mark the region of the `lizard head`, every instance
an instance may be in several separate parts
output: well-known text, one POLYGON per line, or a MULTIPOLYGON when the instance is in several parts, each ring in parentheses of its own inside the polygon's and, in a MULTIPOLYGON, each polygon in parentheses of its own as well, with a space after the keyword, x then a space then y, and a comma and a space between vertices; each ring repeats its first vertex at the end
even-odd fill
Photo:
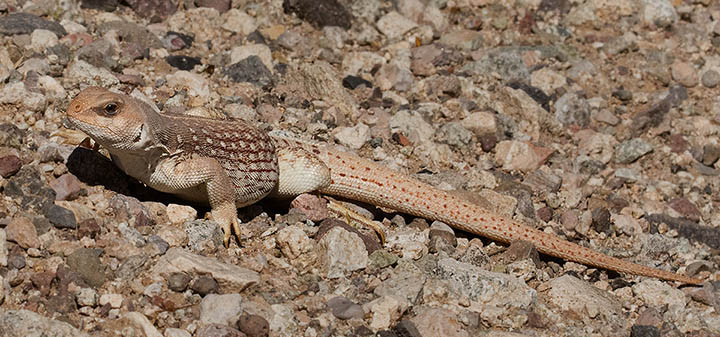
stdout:
POLYGON ((66 116, 70 124, 87 134, 98 143, 109 150, 130 151, 141 147, 147 137, 144 126, 146 117, 142 113, 143 103, 129 96, 112 92, 102 87, 88 87, 79 93, 70 103, 66 112, 66 116))

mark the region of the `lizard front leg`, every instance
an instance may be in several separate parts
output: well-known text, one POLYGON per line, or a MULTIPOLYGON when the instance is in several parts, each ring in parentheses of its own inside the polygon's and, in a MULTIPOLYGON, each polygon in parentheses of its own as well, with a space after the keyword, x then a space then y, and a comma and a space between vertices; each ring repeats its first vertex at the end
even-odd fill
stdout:
POLYGON ((174 194, 189 200, 209 203, 213 219, 219 224, 224 233, 223 243, 227 246, 233 229, 239 240, 240 233, 236 205, 236 192, 234 183, 227 173, 216 159, 193 154, 168 157, 160 160, 146 183, 151 187, 160 191, 174 194))

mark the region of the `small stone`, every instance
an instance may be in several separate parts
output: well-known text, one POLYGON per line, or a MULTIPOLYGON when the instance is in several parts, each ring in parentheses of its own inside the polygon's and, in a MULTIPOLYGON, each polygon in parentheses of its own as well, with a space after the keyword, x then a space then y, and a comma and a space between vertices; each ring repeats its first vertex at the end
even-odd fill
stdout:
POLYGON ((71 324, 58 320, 51 319, 27 310, 4 310, 0 312, 0 330, 6 336, 38 336, 43 334, 58 337, 89 337, 90 335, 73 327, 71 324))
POLYGON ((210 276, 201 275, 192 283, 191 288, 193 291, 201 296, 205 296, 211 293, 218 293, 219 286, 216 280, 210 276))
POLYGON ((99 297, 97 291, 91 288, 79 288, 75 295, 76 301, 79 306, 83 306, 96 307, 98 303, 99 297))
POLYGON ((124 327, 123 331, 126 332, 128 327, 131 330, 127 332, 128 335, 133 336, 157 337, 161 337, 162 335, 157 329, 154 325, 146 316, 141 313, 136 311, 126 312, 123 316, 123 321, 121 326, 124 327))
POLYGON ((246 337, 246 335, 236 329, 230 327, 226 325, 218 324, 208 324, 210 325, 205 325, 201 328, 197 330, 196 335, 198 337, 246 337))
POLYGON ((715 88, 720 82, 720 73, 712 69, 707 71, 702 75, 701 81, 703 85, 704 86, 708 88, 715 88))
POLYGON ((129 5, 135 13, 144 18, 148 18, 152 23, 160 22, 164 20, 174 13, 175 13, 178 7, 172 0, 124 0, 123 2, 129 5))
POLYGON ((258 56, 252 55, 228 67, 224 70, 224 74, 228 76, 234 82, 248 82, 261 87, 265 87, 271 85, 273 81, 271 73, 258 56))
POLYGON ((475 50, 481 47, 484 43, 482 33, 478 31, 472 30, 462 29, 464 30, 458 30, 451 32, 442 34, 438 42, 453 48, 469 51, 475 50))
POLYGON ((448 253, 452 253, 457 245, 457 238, 456 238, 453 230, 447 225, 439 221, 435 221, 431 224, 431 228, 429 234, 429 238, 430 242, 429 246, 430 252, 434 253, 440 251, 444 251, 448 253))
POLYGON ((624 89, 620 88, 612 93, 612 96, 617 98, 622 101, 625 102, 632 100, 633 95, 631 91, 624 89))
POLYGON ((367 88, 373 88, 372 83, 358 76, 348 75, 343 79, 342 83, 344 87, 353 90, 361 86, 365 86, 367 88))
POLYGON ((55 191, 56 195, 56 200, 74 200, 84 192, 83 185, 75 175, 68 173, 66 173, 54 180, 49 184, 51 188, 55 191))
POLYGON ((76 218, 74 213, 68 209, 58 205, 53 204, 44 211, 43 214, 53 225, 55 227, 59 229, 67 228, 68 229, 77 229, 77 223, 76 218))
POLYGON ((610 230, 610 226, 611 222, 610 221, 611 215, 608 209, 603 207, 592 209, 591 215, 592 213, 592 221, 591 225, 594 230, 599 233, 608 233, 610 230))
POLYGON ((81 0, 81 8, 90 9, 94 9, 109 12, 114 12, 118 5, 118 0, 81 0))
POLYGON ((317 27, 336 26, 346 29, 350 29, 352 22, 352 16, 346 8, 341 3, 336 0, 283 0, 283 9, 286 14, 295 13, 301 19, 308 22, 317 27))
POLYGON ((222 28, 232 32, 238 33, 246 36, 253 32, 257 30, 258 26, 255 19, 246 13, 240 10, 233 8, 228 11, 222 16, 225 20, 222 26, 222 28))
POLYGON ((401 67, 395 63, 390 63, 382 66, 375 75, 375 82, 380 90, 388 90, 393 89, 399 91, 406 91, 412 88, 414 81, 414 77, 411 71, 401 67))
POLYGON ((0 18, 0 34, 7 35, 30 34, 37 29, 43 29, 51 31, 59 37, 61 37, 67 34, 67 32, 63 26, 56 22, 47 20, 35 15, 27 13, 17 12, 19 13, 12 13, 0 18))
POLYGON ((164 277, 172 273, 179 272, 184 272, 190 274, 197 274, 210 275, 219 285, 225 293, 230 292, 239 292, 251 285, 259 282, 259 276, 256 272, 231 264, 221 263, 215 258, 206 257, 194 254, 179 248, 174 247, 169 249, 158 261, 152 268, 153 275, 160 275, 164 277))
POLYGON ((230 326, 235 325, 235 320, 242 312, 242 295, 238 294, 225 294, 221 295, 211 294, 207 294, 202 300, 200 304, 200 321, 205 324, 222 324, 230 326))
POLYGON ((619 144, 615 147, 615 162, 621 164, 629 164, 635 161, 645 155, 653 151, 653 146, 639 138, 634 138, 623 142, 619 144))
POLYGON ((671 72, 673 79, 682 85, 686 87, 695 87, 698 83, 698 76, 697 72, 694 67, 691 63, 678 61, 672 64, 671 68, 671 72))
POLYGON ((703 148, 702 163, 707 166, 711 166, 720 159, 720 145, 716 144, 706 144, 703 148))
POLYGON ((692 202, 685 198, 674 198, 669 201, 667 205, 673 209, 689 220, 697 222, 701 219, 702 214, 698 209, 692 202))
POLYGON ((200 252, 209 247, 219 247, 222 245, 223 235, 222 229, 218 226, 217 222, 204 220, 187 221, 182 225, 188 239, 188 245, 193 251, 200 252))
POLYGON ((0 175, 4 178, 8 178, 18 172, 22 166, 22 162, 21 162, 20 158, 14 155, 9 155, 7 156, 0 157, 0 175))
POLYGON ((639 325, 633 325, 631 328, 631 332, 630 337, 659 337, 660 335, 659 329, 655 326, 639 325))
POLYGON ((678 21, 679 17, 671 1, 669 0, 641 0, 640 3, 642 10, 642 17, 645 23, 654 25, 661 28, 666 28, 672 25, 678 21))
POLYGON ((353 318, 362 318, 364 315, 364 311, 361 305, 359 305, 342 296, 338 296, 331 299, 327 302, 327 306, 331 311, 334 316, 340 319, 347 320, 353 318))
POLYGON ((367 266, 368 258, 368 251, 363 241, 356 233, 352 233, 340 227, 333 227, 321 238, 318 244, 319 251, 318 256, 321 260, 321 264, 328 278, 337 278, 342 277, 348 272, 363 269, 367 266))
POLYGON ((342 145, 355 150, 362 148, 364 144, 370 140, 371 136, 370 131, 370 127, 363 123, 359 123, 352 127, 339 127, 335 129, 334 133, 334 137, 337 142, 342 145))
POLYGON ((179 272, 175 272, 168 275, 167 280, 169 289, 176 292, 183 292, 188 286, 191 280, 190 276, 185 273, 179 272))
POLYGON ((558 121, 564 125, 569 125, 574 124, 582 127, 588 125, 590 118, 590 107, 587 100, 572 92, 568 92, 559 98, 555 103, 555 116, 558 121))
POLYGON ((48 49, 57 45, 59 40, 57 35, 53 32, 48 30, 42 29, 35 29, 31 35, 31 42, 28 48, 35 51, 40 52, 44 52, 48 49))
POLYGON ((292 200, 291 207, 298 210, 310 220, 315 222, 319 222, 329 217, 330 213, 327 206, 327 200, 323 199, 311 194, 303 193, 292 200))
POLYGON ((189 206, 176 204, 168 204, 166 211, 169 220, 171 224, 180 224, 197 219, 197 210, 194 208, 189 206))
POLYGON ((547 300, 552 304, 557 306, 565 312, 571 313, 574 315, 583 315, 592 319, 602 320, 604 323, 598 333, 601 335, 608 335, 625 328, 627 321, 623 314, 621 302, 612 294, 608 292, 597 288, 586 282, 567 274, 554 279, 549 282, 550 289, 546 296, 547 300))
POLYGON ((192 337, 191 333, 183 329, 173 328, 166 328, 163 333, 164 337, 192 337))
POLYGON ((270 327, 268 321, 264 318, 262 316, 249 314, 244 314, 240 316, 237 322, 237 326, 240 331, 244 333, 249 337, 265 337, 269 336, 270 327))
POLYGON ((166 62, 173 67, 182 70, 190 71, 197 65, 203 64, 202 63, 200 58, 181 55, 170 55, 165 58, 166 62))
POLYGON ((388 38, 388 40, 395 40, 401 37, 406 33, 416 27, 418 27, 416 23, 395 11, 392 11, 380 18, 376 24, 378 30, 388 38))
POLYGON ((391 253, 384 249, 378 249, 374 251, 369 255, 369 267, 372 269, 382 269, 393 265, 398 262, 399 257, 396 255, 391 253))
POLYGON ((71 253, 67 258, 67 264, 73 272, 77 273, 88 285, 94 288, 100 287, 105 281, 106 277, 104 267, 96 250, 87 248, 80 248, 71 253))
POLYGON ((185 49, 191 47, 194 40, 192 36, 185 34, 173 31, 168 31, 166 35, 162 40, 163 46, 170 51, 175 51, 185 49))
POLYGON ((79 238, 86 237, 94 239, 98 235, 100 234, 101 230, 100 226, 98 224, 96 219, 92 218, 83 221, 78 224, 78 230, 77 234, 79 238))
POLYGON ((99 303, 102 306, 106 305, 110 305, 111 308, 115 308, 116 309, 122 307, 123 297, 121 294, 112 293, 108 293, 100 296, 99 303))
POLYGON ((529 142, 522 142, 521 141, 502 141, 495 146, 496 150, 495 159, 498 164, 502 166, 503 170, 509 171, 520 170, 518 171, 528 172, 536 170, 546 161, 553 152, 553 149, 536 146, 529 142))
POLYGON ((198 7, 204 7, 213 8, 217 10, 221 15, 231 9, 231 0, 195 0, 195 5, 198 7))
POLYGON ((400 324, 406 330, 415 332, 415 334, 407 333, 401 336, 434 336, 457 337, 468 337, 470 336, 464 328, 459 320, 459 316, 447 309, 441 308, 430 308, 423 310, 409 321, 401 321, 400 324))
POLYGON ((40 248, 40 241, 37 235, 37 231, 31 220, 25 217, 16 217, 9 223, 5 229, 7 240, 17 243, 21 247, 25 249, 32 248, 40 248))

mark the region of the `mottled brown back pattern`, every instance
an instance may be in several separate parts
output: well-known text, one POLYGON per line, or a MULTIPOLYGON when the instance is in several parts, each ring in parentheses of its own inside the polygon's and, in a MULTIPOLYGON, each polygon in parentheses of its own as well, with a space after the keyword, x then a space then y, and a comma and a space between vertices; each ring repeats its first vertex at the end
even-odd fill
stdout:
MULTIPOLYGON (((240 120, 220 120, 176 115, 158 114, 161 119, 157 125, 163 125, 157 132, 158 138, 169 148, 213 158, 217 160, 233 181, 238 195, 238 200, 258 200, 266 195, 271 190, 278 178, 275 149, 267 134, 240 120)), ((250 203, 237 203, 241 207, 250 203)))

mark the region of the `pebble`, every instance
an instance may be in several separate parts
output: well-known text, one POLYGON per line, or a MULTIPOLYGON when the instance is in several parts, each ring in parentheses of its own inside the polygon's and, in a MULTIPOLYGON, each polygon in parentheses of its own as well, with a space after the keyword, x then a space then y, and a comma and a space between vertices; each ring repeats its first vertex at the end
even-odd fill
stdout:
POLYGON ((184 205, 174 204, 172 203, 167 205, 166 213, 171 224, 182 224, 186 222, 196 220, 198 214, 196 209, 192 207, 184 205))
POLYGON ((438 42, 442 44, 446 45, 450 47, 468 51, 476 50, 482 46, 484 42, 481 32, 473 30, 463 29, 450 32, 442 35, 438 42))
POLYGON ((248 82, 261 87, 266 87, 272 84, 273 80, 272 73, 257 55, 252 55, 239 61, 224 69, 224 74, 227 75, 233 82, 248 82))
POLYGON ((351 28, 352 16, 346 8, 341 3, 336 0, 284 0, 283 5, 284 13, 294 13, 300 18, 317 27, 336 26, 347 29, 351 28))
POLYGON ((605 324, 598 327, 600 331, 595 332, 604 335, 611 334, 619 329, 623 329, 626 323, 626 319, 623 315, 622 305, 619 299, 610 293, 597 288, 586 282, 569 275, 564 275, 550 281, 548 293, 544 296, 552 305, 556 305, 563 310, 570 313, 591 319, 602 319, 605 324))
POLYGON ((640 2, 642 18, 646 24, 652 24, 661 28, 666 28, 674 24, 678 21, 679 17, 673 4, 668 0, 642 0, 640 2))
POLYGON ((239 317, 237 324, 238 329, 249 337, 265 337, 269 336, 270 330, 270 326, 267 320, 261 316, 252 314, 244 314, 239 317))
POLYGON ((396 40, 417 26, 418 24, 395 11, 391 11, 379 19, 376 24, 378 30, 390 40, 396 40))
POLYGON ((216 9, 220 13, 222 14, 226 12, 231 9, 231 4, 232 6, 231 0, 196 0, 195 3, 198 7, 207 7, 216 9))
POLYGON ((127 332, 130 334, 138 335, 142 334, 146 337, 162 337, 162 335, 146 316, 141 313, 135 311, 123 313, 123 321, 126 322, 123 326, 130 327, 134 328, 138 330, 137 332, 127 332))
POLYGON ((528 142, 512 141, 501 141, 496 147, 495 161, 501 166, 503 170, 509 171, 520 170, 518 171, 529 172, 538 169, 548 158, 553 153, 552 149, 536 146, 528 142))
POLYGON ((31 336, 36 335, 39 331, 52 332, 53 336, 58 337, 89 337, 89 335, 77 329, 70 324, 62 321, 48 318, 28 310, 5 310, 0 312, 0 331, 2 331, 10 336, 31 336))
POLYGON ((98 305, 99 297, 98 292, 91 288, 79 288, 75 295, 76 301, 79 306, 95 307, 98 305))
POLYGON ((173 67, 182 70, 188 71, 192 70, 197 65, 201 65, 202 63, 200 58, 188 56, 180 55, 170 55, 165 58, 166 62, 173 67))
POLYGON ((364 311, 361 305, 359 305, 342 296, 338 296, 331 299, 326 303, 328 307, 334 316, 338 318, 343 320, 347 320, 353 318, 362 318, 364 315, 364 311))
POLYGON ((410 320, 417 333, 415 336, 433 336, 460 337, 467 337, 471 336, 468 332, 463 329, 460 321, 458 315, 446 309, 438 308, 423 308, 422 311, 410 320))
POLYGON ((240 10, 233 8, 228 11, 223 15, 223 19, 226 21, 222 24, 222 28, 232 32, 238 33, 246 36, 258 29, 258 25, 255 19, 244 12, 240 10))
POLYGON ((17 12, 15 13, 11 13, 1 18, 0 19, 0 34, 6 35, 29 34, 38 29, 42 29, 51 31, 57 35, 57 37, 61 37, 67 34, 65 28, 57 22, 47 20, 38 16, 29 13, 17 12))
POLYGON ((163 333, 163 337, 192 337, 192 334, 186 330, 174 328, 166 328, 163 333))
POLYGON ((636 161, 640 158, 653 151, 653 146, 650 144, 639 138, 635 138, 619 143, 615 148, 615 162, 619 164, 629 164, 636 161))
POLYGON ((351 149, 356 150, 362 148, 364 144, 370 141, 371 136, 370 127, 362 123, 359 123, 352 127, 339 127, 335 129, 334 137, 337 142, 342 145, 351 149))
POLYGON ((87 248, 79 248, 70 254, 67 258, 67 264, 70 268, 70 270, 78 274, 90 287, 95 288, 102 286, 106 279, 104 267, 96 250, 87 248))
POLYGON ((245 335, 239 331, 233 328, 229 327, 225 325, 215 324, 210 324, 202 327, 198 330, 196 336, 199 337, 245 337, 245 335))
POLYGON ((708 88, 715 88, 720 82, 720 73, 714 70, 709 70, 702 74, 701 81, 703 85, 704 86, 708 88))
POLYGON ((318 256, 323 270, 326 274, 328 278, 338 278, 343 277, 345 273, 363 269, 367 267, 368 261, 368 252, 362 239, 356 233, 352 233, 340 227, 332 227, 320 240, 317 247, 319 251, 318 256))
POLYGON ((40 243, 35 226, 33 224, 27 217, 16 217, 9 223, 5 229, 6 236, 8 241, 14 242, 24 249, 33 248, 40 248, 40 243))
POLYGON ((56 200, 74 200, 82 194, 87 192, 83 189, 83 185, 76 176, 69 173, 67 173, 50 182, 49 186, 55 191, 56 195, 56 200))
POLYGON ((8 178, 15 174, 19 171, 22 166, 21 159, 14 155, 9 155, 7 156, 0 157, 0 175, 4 178, 8 178))
POLYGON ((693 87, 697 85, 699 80, 697 72, 692 64, 687 62, 678 61, 672 64, 671 69, 672 78, 676 81, 682 85, 686 87, 693 87))
POLYGON ((155 0, 151 1, 133 0, 125 0, 126 3, 132 8, 134 12, 140 16, 148 19, 152 22, 159 22, 164 20, 176 11, 178 7, 176 3, 174 3, 170 0, 155 0))
POLYGON ((225 294, 221 295, 209 294, 204 297, 200 303, 200 321, 205 324, 221 324, 231 326, 235 325, 236 321, 242 312, 243 310, 243 297, 239 294, 225 294))
POLYGON ((191 287, 193 291, 201 296, 205 296, 212 293, 217 293, 219 289, 219 285, 217 281, 212 277, 205 275, 200 275, 192 282, 191 287))

